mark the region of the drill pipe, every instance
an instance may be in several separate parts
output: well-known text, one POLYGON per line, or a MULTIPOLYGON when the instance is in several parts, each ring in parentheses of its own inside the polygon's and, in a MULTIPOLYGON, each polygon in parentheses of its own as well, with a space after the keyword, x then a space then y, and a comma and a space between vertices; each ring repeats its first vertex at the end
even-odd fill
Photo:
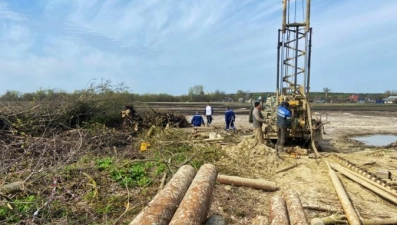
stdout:
POLYGON ((365 180, 361 179, 362 178, 357 176, 352 172, 351 172, 347 169, 341 166, 336 164, 332 164, 331 167, 335 169, 341 173, 345 176, 354 181, 365 187, 370 190, 379 195, 396 204, 397 204, 397 198, 394 196, 385 191, 370 183, 365 180))
POLYGON ((397 188, 392 186, 385 181, 374 174, 364 169, 357 167, 355 164, 348 161, 339 156, 335 155, 332 155, 336 160, 347 168, 354 172, 361 178, 374 185, 391 194, 392 195, 397 197, 397 188))
POLYGON ((186 165, 179 168, 179 169, 172 178, 163 189, 158 192, 158 193, 149 203, 134 219, 129 225, 149 225, 153 224, 164 225, 168 224, 182 199, 189 187, 197 171, 191 166, 186 165))
POLYGON ((290 224, 295 225, 307 225, 309 224, 302 206, 298 195, 295 191, 291 190, 289 190, 283 194, 283 196, 286 202, 290 223, 290 224))
POLYGON ((273 225, 287 225, 291 224, 289 222, 287 210, 285 202, 281 195, 274 195, 270 200, 270 224, 273 225))
POLYGON ((186 224, 193 225, 199 225, 204 223, 207 217, 208 211, 211 205, 213 188, 214 188, 218 172, 215 166, 210 164, 205 164, 200 168, 187 191, 174 215, 171 220, 169 224, 172 225, 182 225, 186 224))
POLYGON ((346 216, 350 225, 361 225, 361 223, 349 199, 347 195, 341 182, 336 174, 327 161, 326 162, 329 169, 329 174, 332 182, 334 186, 336 192, 343 208, 346 216))

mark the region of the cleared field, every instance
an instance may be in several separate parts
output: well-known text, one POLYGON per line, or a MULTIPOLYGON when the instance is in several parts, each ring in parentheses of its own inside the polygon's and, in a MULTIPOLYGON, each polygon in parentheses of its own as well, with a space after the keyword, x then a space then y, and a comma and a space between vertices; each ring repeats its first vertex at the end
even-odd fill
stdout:
MULTIPOLYGON (((397 104, 332 104, 334 103, 326 104, 317 104, 312 104, 313 111, 323 112, 326 111, 345 111, 366 112, 370 111, 377 112, 397 112, 397 104)), ((151 108, 155 110, 165 110, 173 112, 178 112, 182 114, 189 115, 193 115, 197 111, 202 114, 207 103, 203 102, 149 102, 147 103, 134 103, 133 102, 134 106, 145 108, 151 108)), ((248 115, 249 111, 251 107, 251 103, 224 102, 211 102, 210 104, 214 109, 214 115, 223 115, 223 114, 227 105, 238 115, 248 115)))

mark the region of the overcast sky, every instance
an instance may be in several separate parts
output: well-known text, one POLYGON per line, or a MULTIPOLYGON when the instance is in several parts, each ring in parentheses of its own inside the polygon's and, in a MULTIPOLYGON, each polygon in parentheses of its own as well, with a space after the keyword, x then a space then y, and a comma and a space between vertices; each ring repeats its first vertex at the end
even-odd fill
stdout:
MULTIPOLYGON (((206 92, 222 91, 233 94, 238 90, 254 92, 266 92, 275 91, 276 81, 276 59, 277 31, 281 26, 281 0, 6 0, 0 0, 0 95, 9 90, 15 90, 23 93, 36 91, 40 89, 55 89, 70 92, 86 88, 93 80, 111 80, 113 84, 124 82, 132 93, 165 93, 173 95, 187 94, 190 86, 203 85, 206 92)), ((358 92, 375 93, 397 89, 397 0, 312 0, 311 10, 311 25, 313 29, 313 40, 311 82, 312 91, 322 91, 326 86, 333 92, 358 92)))

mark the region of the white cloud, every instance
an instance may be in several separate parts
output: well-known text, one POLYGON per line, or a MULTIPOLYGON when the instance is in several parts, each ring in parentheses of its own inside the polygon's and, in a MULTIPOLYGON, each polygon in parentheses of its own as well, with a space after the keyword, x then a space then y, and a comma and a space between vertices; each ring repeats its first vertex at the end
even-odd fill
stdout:
POLYGON ((0 19, 3 20, 7 20, 20 22, 26 20, 26 17, 9 9, 9 7, 7 3, 5 2, 0 2, 0 19))
MULTIPOLYGON (((47 87, 65 89, 69 91, 82 88, 93 78, 110 79, 115 82, 124 82, 138 93, 155 92, 164 92, 172 94, 184 94, 191 85, 203 84, 208 91, 217 89, 228 92, 234 92, 239 89, 257 91, 273 91, 275 84, 277 30, 281 25, 281 2, 277 0, 265 1, 252 0, 246 1, 226 0, 151 0, 143 1, 109 0, 102 1, 58 0, 31 2, 36 7, 0 0, 0 68, 3 74, 28 81, 30 88, 47 87), (179 90, 174 86, 185 87, 179 90)), ((370 78, 363 63, 376 62, 371 72, 397 70, 396 66, 391 65, 391 58, 396 57, 396 53, 388 49, 397 47, 395 40, 397 36, 397 4, 392 1, 368 1, 357 6, 360 1, 339 1, 325 0, 312 2, 313 50, 313 89, 321 90, 326 82, 332 90, 342 89, 349 92, 349 86, 339 84, 342 76, 351 83, 355 80, 347 76, 344 71, 370 78), (356 65, 355 70, 351 69, 352 65, 356 65)), ((27 90, 23 85, 10 79, 6 89, 27 90)), ((393 78, 388 78, 388 83, 392 83, 393 78)), ((354 87, 357 91, 361 87, 354 87)))

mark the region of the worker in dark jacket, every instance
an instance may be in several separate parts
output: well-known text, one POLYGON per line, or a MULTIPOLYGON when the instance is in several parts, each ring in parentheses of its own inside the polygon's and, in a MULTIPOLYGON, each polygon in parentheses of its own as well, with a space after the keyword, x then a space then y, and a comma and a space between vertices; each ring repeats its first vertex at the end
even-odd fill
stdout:
POLYGON ((201 125, 205 125, 203 117, 197 112, 199 111, 196 111, 196 114, 192 117, 191 122, 194 127, 200 127, 201 125))
POLYGON ((287 128, 290 127, 292 114, 290 110, 289 109, 289 103, 284 101, 280 104, 280 105, 277 110, 277 133, 278 137, 276 145, 276 149, 278 154, 281 154, 284 150, 284 145, 286 141, 287 133, 287 128))
POLYGON ((228 105, 225 112, 226 131, 227 131, 230 129, 228 128, 233 129, 234 132, 236 129, 234 125, 235 119, 235 114, 229 107, 228 105))
POLYGON ((257 142, 258 143, 262 144, 263 142, 263 132, 262 128, 263 124, 267 121, 264 118, 263 114, 261 113, 262 107, 260 103, 261 102, 255 102, 254 105, 255 107, 253 108, 252 115, 253 119, 254 135, 257 142))

